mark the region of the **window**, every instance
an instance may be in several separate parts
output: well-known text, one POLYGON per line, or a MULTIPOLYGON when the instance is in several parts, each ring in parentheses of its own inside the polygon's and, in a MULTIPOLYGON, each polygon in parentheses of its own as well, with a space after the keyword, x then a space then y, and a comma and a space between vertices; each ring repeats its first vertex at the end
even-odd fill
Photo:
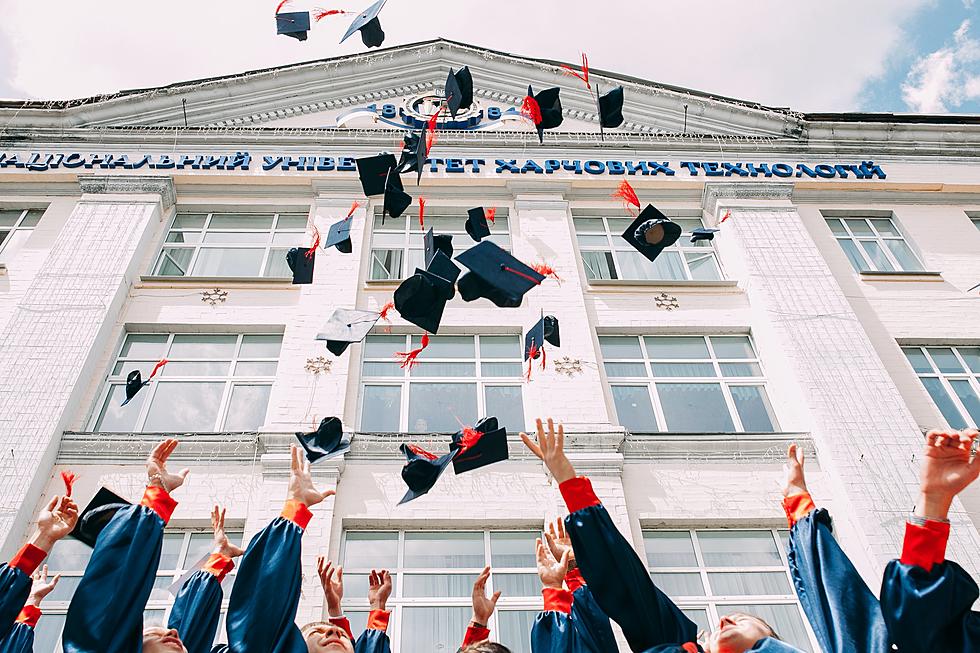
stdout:
POLYGON ((767 396, 763 372, 751 339, 747 336, 599 336, 600 346, 620 425, 637 432, 665 431, 695 433, 730 432, 772 432, 776 430, 776 420, 767 396))
POLYGON ((413 369, 402 369, 394 358, 395 352, 406 352, 420 347, 420 336, 398 335, 374 335, 366 337, 362 373, 363 380, 360 430, 367 432, 453 433, 485 416, 496 416, 501 426, 513 432, 525 429, 522 393, 522 343, 519 335, 487 336, 430 336, 430 342, 413 369))
POLYGON ((10 262, 29 237, 44 213, 44 209, 0 209, 0 262, 10 262))
MULTIPOLYGON (((418 227, 417 213, 413 216, 406 213, 399 218, 385 218, 382 226, 382 216, 375 214, 369 280, 401 280, 412 274, 416 268, 424 268, 424 231, 418 227)), ((425 231, 432 227, 438 234, 450 234, 454 236, 454 248, 459 252, 474 244, 464 228, 466 217, 465 210, 462 215, 425 215, 425 231)), ((509 251, 511 247, 507 212, 499 208, 494 222, 489 224, 492 235, 484 240, 488 240, 509 251)))
POLYGON ((491 566, 492 572, 486 587, 488 594, 500 589, 503 594, 488 625, 494 639, 506 645, 515 653, 530 653, 529 633, 534 620, 541 608, 541 586, 536 571, 534 543, 541 531, 462 531, 418 532, 347 531, 343 540, 344 592, 344 612, 350 619, 355 635, 365 627, 369 609, 367 598, 368 578, 371 569, 387 568, 393 577, 393 592, 387 606, 394 614, 389 631, 395 652, 436 651, 455 651, 461 643, 471 616, 472 584, 486 566, 491 566))
POLYGON ((980 230, 980 218, 971 218, 972 221, 975 227, 979 230, 980 230))
POLYGON ((307 245, 305 235, 308 219, 308 211, 277 213, 198 213, 178 211, 153 270, 154 275, 178 277, 263 277, 280 278, 293 276, 286 262, 286 252, 294 247, 307 245))
POLYGON ((643 531, 648 567, 653 581, 705 632, 712 630, 722 616, 735 612, 743 612, 757 616, 770 624, 784 640, 804 651, 815 651, 804 622, 804 617, 795 595, 787 565, 788 532, 769 529, 759 530, 657 530, 643 531))
MULTIPOLYGON (((54 591, 46 597, 42 605, 43 614, 35 631, 34 652, 39 653, 54 653, 61 650, 60 638, 69 603, 81 579, 92 552, 91 548, 72 538, 66 538, 56 543, 46 563, 49 568, 49 576, 59 573, 63 575, 54 591)), ((144 611, 144 622, 148 625, 165 624, 175 597, 168 589, 187 571, 206 558, 212 547, 212 533, 193 529, 166 529, 164 536, 159 567, 152 591, 144 611)), ((224 616, 235 577, 234 569, 222 583, 223 593, 222 617, 215 642, 226 642, 224 616)), ((227 534, 231 542, 240 546, 243 538, 243 530, 228 528, 227 534)))
POLYGON ((254 431, 263 425, 272 384, 275 378, 282 339, 282 335, 250 334, 131 334, 127 335, 103 390, 94 430, 106 432, 197 432, 254 431), (124 406, 126 377, 132 370, 139 369, 145 382, 158 360, 168 358, 168 364, 162 367, 153 381, 124 406))
POLYGON ((854 268, 858 272, 885 272, 900 271, 911 272, 924 270, 922 265, 905 240, 893 219, 889 218, 826 218, 827 223, 854 268))
POLYGON ((691 231, 704 225, 700 218, 670 218, 683 228, 683 233, 676 243, 667 249, 652 263, 622 238, 622 234, 632 222, 632 218, 586 217, 575 217, 574 222, 578 243, 587 277, 591 280, 621 279, 632 280, 690 280, 705 281, 718 280, 722 278, 712 241, 701 241, 690 243, 691 231))
POLYGON ((903 347, 903 351, 925 388, 948 423, 952 428, 961 429, 980 425, 980 347, 950 347, 903 347))

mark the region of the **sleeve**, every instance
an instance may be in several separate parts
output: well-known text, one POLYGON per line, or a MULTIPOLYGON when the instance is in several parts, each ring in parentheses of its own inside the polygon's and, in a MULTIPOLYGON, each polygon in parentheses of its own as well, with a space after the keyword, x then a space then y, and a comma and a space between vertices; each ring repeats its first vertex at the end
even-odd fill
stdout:
POLYGON ((202 569, 194 573, 181 588, 175 600, 168 622, 168 627, 177 631, 188 653, 209 653, 213 645, 220 618, 220 612, 223 596, 221 581, 234 565, 230 558, 219 554, 212 554, 202 569))
POLYGON ((573 593, 573 602, 571 608, 571 621, 575 635, 575 653, 605 653, 609 651, 616 651, 618 646, 613 632, 609 618, 598 604, 587 585, 583 583, 573 593))
POLYGON ((952 561, 944 561, 949 525, 926 521, 923 525, 907 523, 902 559, 889 563, 884 575, 881 592, 881 608, 893 641, 901 651, 911 653, 942 651, 946 653, 956 653, 980 650, 980 614, 970 610, 980 594, 977 584, 965 570, 952 561))
POLYGON ((43 560, 46 555, 45 551, 31 544, 25 544, 11 560, 8 564, 0 565, 0 638, 4 637, 11 631, 18 615, 28 598, 32 582, 31 575, 43 560))
POLYGON ((0 642, 0 653, 33 653, 34 640, 35 636, 34 631, 35 623, 31 624, 20 621, 16 622, 11 630, 0 642))
POLYGON ((544 599, 544 609, 536 618, 531 631, 531 653, 572 653, 574 649, 574 631, 571 621, 570 614, 572 607, 572 594, 569 590, 546 588, 542 591, 544 599))
POLYGON ((119 510, 98 537, 95 549, 71 601, 66 617, 62 640, 64 653, 129 653, 140 650, 142 641, 143 611, 153 586, 161 552, 164 526, 176 504, 162 488, 148 487, 141 505, 128 506, 119 510))
POLYGON ((827 653, 874 653, 890 650, 888 635, 878 600, 871 591, 832 535, 830 515, 825 509, 809 511, 791 527, 788 557, 789 567, 796 593, 823 651, 827 653))
POLYGON ((578 477, 561 484, 560 488, 570 514, 565 520, 566 530, 570 536, 579 568, 598 604, 606 614, 620 625, 632 650, 643 651, 658 645, 695 641, 698 628, 652 581, 646 567, 625 538, 618 531, 604 507, 600 504, 587 478, 578 477))
POLYGON ((482 628, 471 625, 467 627, 460 650, 470 645, 487 640, 489 639, 491 632, 489 628, 484 627, 482 628))
POLYGON ((288 501, 283 513, 252 539, 242 559, 231 596, 227 621, 229 648, 236 653, 305 653, 307 649, 300 630, 294 622, 301 591, 301 539, 312 514, 304 504, 288 501))
POLYGON ((329 617, 328 620, 331 624, 341 627, 348 635, 352 642, 355 640, 349 619, 345 616, 338 617, 329 617))
POLYGON ((378 610, 372 610, 369 614, 366 629, 357 640, 354 647, 355 653, 391 653, 390 640, 386 632, 391 615, 390 611, 378 610))

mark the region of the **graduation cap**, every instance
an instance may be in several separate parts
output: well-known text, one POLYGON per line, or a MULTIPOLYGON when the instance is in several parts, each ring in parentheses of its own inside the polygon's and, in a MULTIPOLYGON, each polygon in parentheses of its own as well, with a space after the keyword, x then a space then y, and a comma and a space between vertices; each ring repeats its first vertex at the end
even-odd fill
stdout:
POLYGON ((141 389, 149 384, 151 380, 157 373, 159 369, 168 363, 167 359, 162 359, 157 362, 146 381, 142 381, 141 373, 138 369, 130 372, 127 377, 125 391, 126 397, 121 406, 126 406, 131 400, 141 389))
POLYGON ((648 205, 622 234, 623 238, 650 261, 654 261, 664 249, 675 243, 679 238, 682 232, 681 227, 670 220, 662 213, 652 205, 648 205))
POLYGON ((99 535, 112 519, 118 511, 132 504, 106 488, 102 486, 80 514, 76 524, 70 535, 87 545, 93 548, 99 535))
POLYGON ((480 242, 483 238, 491 236, 485 209, 482 207, 478 207, 469 210, 467 220, 465 224, 465 230, 475 242, 480 242))
POLYGON ((352 242, 350 236, 352 225, 352 221, 348 219, 343 219, 331 226, 324 247, 335 247, 342 253, 348 254, 352 252, 352 242))
POLYGON ((401 472, 402 477, 409 489, 398 505, 411 501, 429 492, 457 454, 457 450, 453 450, 443 456, 438 457, 416 445, 402 444, 399 449, 406 455, 407 461, 401 472))
POLYGON ((276 14, 277 34, 291 37, 301 41, 307 40, 309 30, 311 25, 310 12, 286 12, 276 14))
POLYGON ((394 293, 394 304, 402 318, 428 332, 437 333, 447 301, 454 293, 452 282, 426 270, 416 269, 415 274, 403 281, 394 293))
POLYGON ((621 85, 603 95, 599 96, 598 103, 600 118, 600 125, 604 128, 615 128, 620 126, 625 121, 622 113, 624 102, 624 89, 621 85))
POLYGON ((341 44, 357 31, 361 31, 361 37, 363 42, 366 47, 377 47, 381 46, 385 38, 385 34, 381 27, 380 21, 378 15, 387 1, 385 0, 378 0, 362 13, 358 15, 352 23, 340 42, 341 44))
POLYGON ((382 216, 382 225, 386 214, 394 218, 400 217, 404 212, 413 202, 413 198, 405 192, 400 178, 395 168, 391 168, 385 185, 382 216))
POLYGON ((453 460, 454 474, 460 474, 478 469, 509 458, 506 429, 499 428, 497 418, 493 417, 488 417, 481 420, 472 428, 465 428, 453 435, 451 449, 459 451, 453 460))
POLYGON ((425 130, 418 132, 412 132, 404 137, 404 145, 398 163, 397 169, 399 173, 411 172, 413 171, 417 172, 417 183, 420 184, 420 180, 427 158, 425 130))
POLYGON ((535 95, 531 86, 529 86, 527 96, 522 107, 522 112, 529 116, 537 128, 540 142, 543 143, 543 130, 556 128, 561 125, 563 121, 562 108, 560 100, 560 89, 556 87, 546 89, 535 95))
POLYGON ((315 261, 315 248, 292 248, 287 252, 286 257, 287 263, 293 274, 292 284, 296 285, 304 285, 312 283, 315 261))
POLYGON ((388 185, 391 169, 397 167, 397 162, 393 154, 385 153, 374 156, 357 159, 355 162, 364 194, 368 197, 376 196, 385 194, 385 190, 388 185))
POLYGON ((446 102, 454 120, 458 112, 462 109, 469 109, 473 101, 473 80, 468 66, 465 66, 458 71, 454 73, 451 67, 445 87, 446 102))
POLYGON ((499 307, 516 307, 520 305, 524 294, 542 283, 545 277, 533 268, 523 263, 495 244, 489 241, 483 241, 459 255, 455 259, 471 270, 458 281, 458 288, 463 300, 469 302, 481 297, 489 299, 499 307))
POLYGON ((693 230, 690 242, 693 243, 700 241, 712 241, 714 238, 714 234, 720 231, 718 228, 710 228, 700 227, 693 230))
POLYGON ((337 308, 316 336, 314 340, 326 341, 327 350, 339 357, 352 344, 363 340, 381 317, 381 314, 376 312, 337 308))
POLYGON ((306 457, 311 464, 319 460, 332 458, 345 453, 350 450, 351 444, 349 439, 345 440, 343 436, 343 427, 340 419, 334 416, 322 419, 316 431, 309 433, 296 432, 296 436, 306 453, 306 457))
POLYGON ((451 258, 454 252, 452 244, 452 240, 453 236, 449 234, 435 234, 432 227, 426 233, 424 237, 425 255, 425 262, 427 267, 437 251, 443 252, 446 256, 451 258))
POLYGON ((549 315, 541 318, 525 335, 524 350, 524 359, 526 362, 529 358, 535 360, 542 356, 543 352, 544 343, 548 343, 556 347, 560 347, 560 340, 558 319, 555 316, 549 315))

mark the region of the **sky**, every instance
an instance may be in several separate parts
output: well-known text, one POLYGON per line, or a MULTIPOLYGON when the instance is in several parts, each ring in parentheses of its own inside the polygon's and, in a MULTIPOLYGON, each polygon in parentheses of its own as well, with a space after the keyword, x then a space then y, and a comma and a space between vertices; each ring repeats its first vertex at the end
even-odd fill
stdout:
MULTIPOLYGON (((575 62, 586 51, 594 68, 804 112, 855 111, 980 114, 980 0, 603 0, 389 0, 380 17, 387 36, 384 47, 442 37, 516 54, 575 62)), ((0 0, 0 99, 70 99, 135 88, 142 88, 366 51, 357 36, 338 46, 350 16, 334 16, 316 25, 305 43, 275 34, 275 0, 172 0, 151 3, 141 0, 0 0)), ((287 7, 361 10, 372 0, 291 0, 287 7)))

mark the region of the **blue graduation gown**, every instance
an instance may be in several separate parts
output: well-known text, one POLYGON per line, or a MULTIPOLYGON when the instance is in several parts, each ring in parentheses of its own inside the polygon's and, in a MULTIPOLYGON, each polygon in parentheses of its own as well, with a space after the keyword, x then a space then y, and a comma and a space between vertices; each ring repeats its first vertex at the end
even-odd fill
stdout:
POLYGON ((220 612, 223 595, 220 583, 215 575, 205 570, 198 570, 187 580, 178 593, 168 620, 168 627, 176 630, 188 653, 209 653, 212 649, 220 618, 220 612))
POLYGON ((576 653, 604 653, 617 650, 617 645, 609 618, 601 608, 587 585, 583 585, 574 591, 570 619, 575 634, 574 641, 574 649, 576 653))
POLYGON ((568 614, 554 610, 545 610, 538 614, 532 627, 530 638, 532 653, 574 653, 574 630, 568 614))
POLYGON ((14 627, 15 622, 29 595, 32 582, 31 576, 17 567, 5 563, 0 566, 0 638, 6 637, 14 627))
POLYGON ((34 642, 34 628, 27 624, 18 622, 14 624, 10 632, 0 642, 0 653, 32 653, 34 642))

